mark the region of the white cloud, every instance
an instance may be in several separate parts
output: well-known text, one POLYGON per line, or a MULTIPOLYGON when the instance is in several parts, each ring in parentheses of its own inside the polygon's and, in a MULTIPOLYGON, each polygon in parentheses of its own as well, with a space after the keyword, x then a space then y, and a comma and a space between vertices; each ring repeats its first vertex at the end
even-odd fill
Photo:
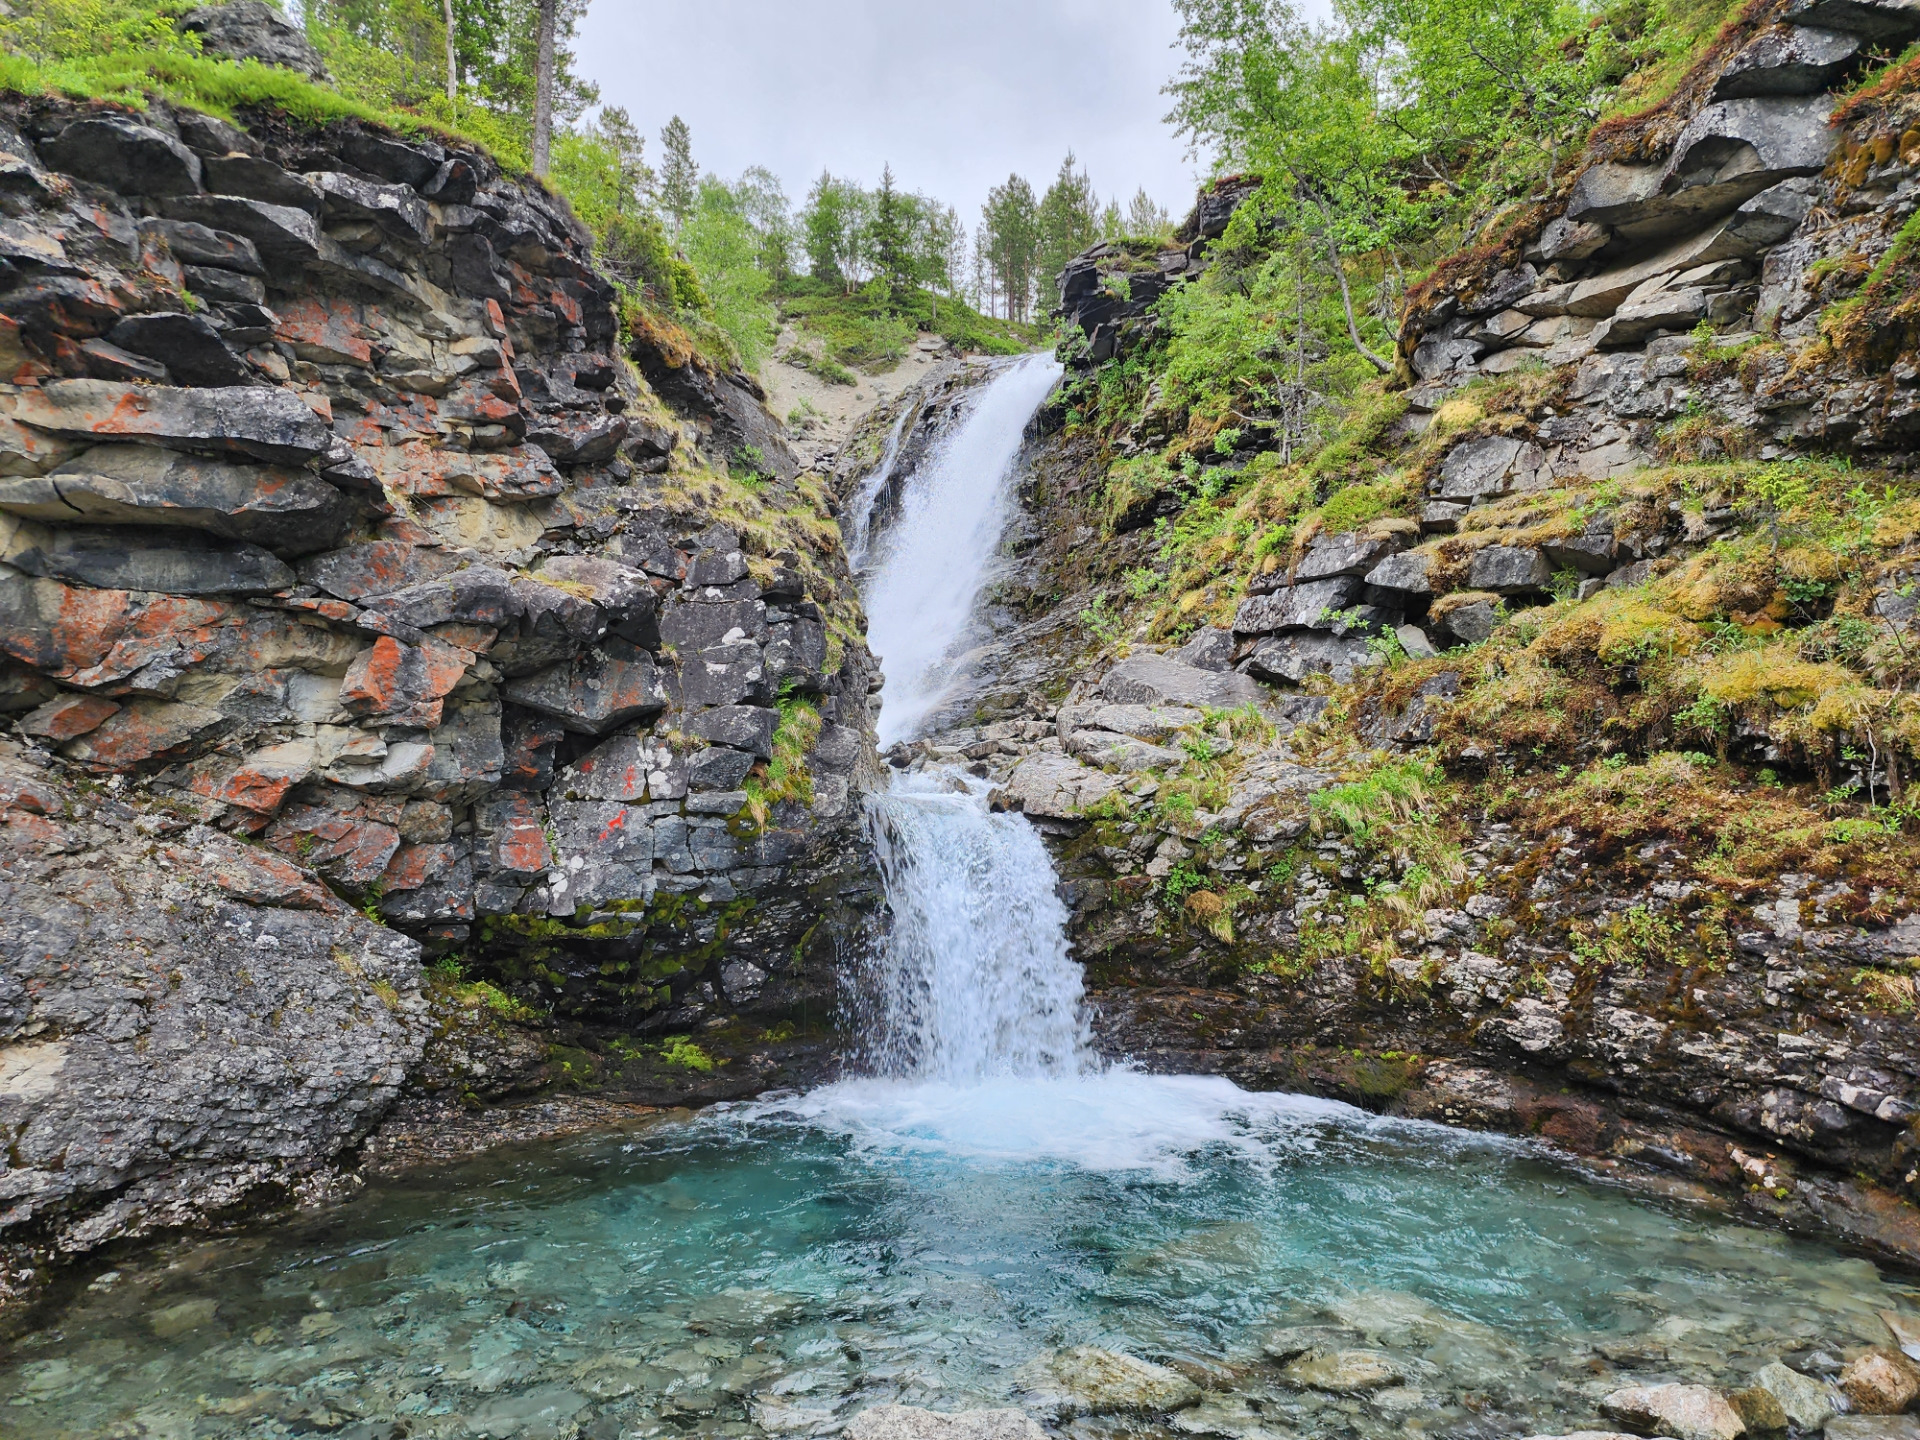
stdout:
POLYGON ((676 112, 688 122, 702 170, 730 177, 757 163, 781 176, 796 204, 822 168, 872 184, 888 162, 900 183, 955 204, 972 227, 989 187, 1016 170, 1042 190, 1070 147, 1081 158, 1099 194, 1126 202, 1140 185, 1178 218, 1189 207, 1199 175, 1162 119, 1168 105, 1159 90, 1178 64, 1176 19, 1167 0, 968 0, 936 5, 920 0, 646 0, 596 0, 576 38, 580 71, 601 87, 603 102, 624 106, 649 136, 648 159, 658 159, 658 130, 676 112))

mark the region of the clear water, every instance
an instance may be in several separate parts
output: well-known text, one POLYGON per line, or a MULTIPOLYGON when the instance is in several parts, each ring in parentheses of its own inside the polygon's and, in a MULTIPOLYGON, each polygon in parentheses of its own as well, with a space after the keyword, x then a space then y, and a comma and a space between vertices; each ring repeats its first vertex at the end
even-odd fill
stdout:
POLYGON ((869 618, 868 643, 882 662, 887 682, 877 730, 882 748, 914 735, 947 691, 985 579, 1013 512, 1010 477, 1026 425, 1063 371, 1051 355, 1032 355, 1007 366, 983 389, 966 416, 915 475, 896 522, 870 544, 862 538, 862 560, 874 571, 863 598, 869 618))
POLYGON ((395 1419, 414 1437, 828 1434, 863 1406, 895 1398, 940 1409, 1020 1403, 1015 1371, 1045 1348, 1087 1342, 1178 1365, 1207 1387, 1203 1405, 1162 1421, 1079 1420, 1074 1431, 1350 1437, 1556 1433, 1595 1426, 1597 1396, 1620 1384, 1664 1378, 1732 1385, 1777 1356, 1876 1337, 1873 1309, 1915 1298, 1862 1260, 1590 1185, 1527 1146, 1368 1117, 1326 1102, 1246 1095, 1221 1081, 1118 1074, 1045 1080, 844 1083, 793 1101, 732 1108, 631 1136, 515 1153, 365 1196, 320 1220, 195 1247, 100 1282, 0 1368, 0 1430, 17 1435, 186 1437, 387 1436, 395 1419), (1410 1383, 1352 1398, 1293 1388, 1259 1350, 1271 1326, 1331 1322, 1402 1362, 1410 1383))

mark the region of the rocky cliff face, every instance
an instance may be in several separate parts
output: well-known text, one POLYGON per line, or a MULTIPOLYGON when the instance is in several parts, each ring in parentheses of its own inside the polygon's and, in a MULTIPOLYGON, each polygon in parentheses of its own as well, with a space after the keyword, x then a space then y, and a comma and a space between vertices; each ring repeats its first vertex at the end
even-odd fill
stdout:
MULTIPOLYGON (((1920 538, 1906 464, 1914 370, 1906 240, 1917 199, 1911 77, 1898 70, 1839 109, 1829 89, 1915 26, 1892 6, 1803 5, 1748 12, 1662 108, 1599 133, 1554 200, 1520 214, 1412 295, 1395 384, 1358 400, 1334 458, 1288 469, 1298 416, 1249 405, 1230 422, 1170 413, 1159 398, 1110 414, 1096 385, 1069 383, 1025 489, 1042 542, 1000 597, 1008 627, 989 646, 977 713, 893 761, 971 765, 1052 837, 1107 1048, 1167 1070, 1219 1070, 1252 1085, 1303 1088, 1417 1115, 1542 1135, 1602 1165, 1908 1258, 1920 1254, 1913 970, 1920 961, 1920 852, 1897 818, 1920 747, 1907 673, 1920 538), (1118 460, 1168 449, 1191 462, 1153 490, 1118 460)), ((1152 363, 1155 296, 1203 271, 1244 185, 1225 181, 1206 193, 1174 251, 1091 250, 1063 276, 1064 307, 1083 333, 1066 355, 1087 376, 1116 356, 1152 363)))
POLYGON ((13 730, 5 976, 6 1234, 68 1251, 224 1206, 316 1168, 355 1142, 422 1074, 481 1094, 546 1061, 546 1043, 491 1045, 455 1004, 427 1018, 421 957, 450 977, 496 981, 496 1010, 548 1012, 571 1049, 557 1066, 647 1098, 756 1088, 818 1043, 831 1016, 834 948, 871 908, 852 790, 871 759, 872 661, 821 477, 799 471, 750 380, 710 363, 673 325, 620 305, 566 208, 473 150, 348 125, 317 132, 259 113, 242 128, 186 111, 139 114, 18 99, 0 106, 0 702, 13 730))

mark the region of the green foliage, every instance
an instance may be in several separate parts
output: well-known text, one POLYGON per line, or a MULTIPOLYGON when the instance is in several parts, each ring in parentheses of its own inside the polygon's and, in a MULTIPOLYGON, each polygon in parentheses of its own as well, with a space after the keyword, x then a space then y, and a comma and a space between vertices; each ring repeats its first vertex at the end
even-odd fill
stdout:
POLYGON ((1077 158, 1069 151, 1055 179, 1040 200, 1034 215, 1037 247, 1036 266, 1042 285, 1049 285, 1067 263, 1099 238, 1100 222, 1098 202, 1086 171, 1078 166, 1077 158))
POLYGON ((1584 963, 1643 970, 1649 962, 1670 962, 1675 959, 1681 939, 1681 929, 1674 919, 1641 906, 1634 906, 1602 922, 1573 941, 1573 955, 1584 963))
POLYGON ((659 1054, 663 1063, 701 1073, 710 1073, 715 1069, 716 1061, 687 1035, 668 1037, 660 1043, 659 1054))
POLYGON ((1103 645, 1112 647, 1123 635, 1123 622, 1112 608, 1108 596, 1102 593, 1080 611, 1079 620, 1103 645))
POLYGON ((987 274, 987 308, 992 312, 997 295, 1000 312, 1007 318, 1025 322, 1031 315, 1037 285, 1041 282, 1039 204, 1029 183, 1015 173, 1006 182, 990 189, 976 238, 976 251, 987 274))
POLYGON ((774 806, 784 802, 812 803, 814 797, 813 778, 806 759, 821 731, 823 720, 814 704, 788 693, 778 703, 780 718, 772 743, 773 758, 747 781, 748 811, 756 825, 765 826, 774 806))
POLYGON ((1207 888, 1207 878, 1184 861, 1176 864, 1171 870, 1164 881, 1161 890, 1162 903, 1168 908, 1177 910, 1182 907, 1189 896, 1207 888))
POLYGON ((728 337, 745 368, 756 371, 771 349, 777 326, 777 314, 768 299, 774 281, 762 266, 764 237, 750 218, 745 190, 710 178, 700 182, 696 198, 679 228, 680 249, 700 278, 714 324, 728 337))

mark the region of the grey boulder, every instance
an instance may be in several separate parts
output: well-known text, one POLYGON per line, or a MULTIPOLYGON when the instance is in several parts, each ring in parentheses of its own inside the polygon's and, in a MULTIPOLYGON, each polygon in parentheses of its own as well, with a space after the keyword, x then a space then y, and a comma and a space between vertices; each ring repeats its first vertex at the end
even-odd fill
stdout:
POLYGON ((199 35, 204 53, 236 61, 252 60, 267 65, 290 69, 316 80, 330 80, 323 58, 302 31, 262 0, 230 0, 226 4, 203 7, 189 13, 179 24, 183 32, 199 35))
POLYGON ((1798 26, 1810 26, 1853 33, 1874 41, 1901 42, 1920 36, 1920 4, 1913 0, 1792 0, 1780 17, 1783 21, 1798 26))
POLYGON ((104 115, 74 121, 54 137, 40 144, 40 156, 49 166, 125 193, 159 196, 192 195, 201 189, 201 163, 199 157, 170 135, 122 116, 104 115))
POLYGON ((1328 674, 1341 684, 1351 681, 1356 670, 1371 661, 1372 651, 1364 639, 1318 632, 1304 632, 1267 637, 1258 642, 1243 664, 1247 673, 1267 682, 1299 684, 1312 674, 1328 674))
POLYGON ((1342 576, 1285 588, 1266 595, 1255 596, 1243 602, 1236 612, 1233 627, 1236 633, 1256 635, 1295 629, 1333 629, 1339 626, 1336 616, 1358 600, 1364 587, 1358 577, 1342 576))
POLYGON ((292 391, 269 387, 176 388, 79 379, 48 382, 18 396, 11 416, 22 424, 63 437, 99 442, 123 440, 187 449, 220 451, 280 464, 303 464, 328 452, 334 439, 330 428, 292 391))
POLYGON ((165 366, 175 380, 187 386, 204 387, 244 386, 254 377, 252 371, 222 340, 219 333, 203 316, 179 311, 131 316, 119 322, 108 335, 108 341, 124 350, 156 361, 165 366))
POLYGON ((604 734, 619 725, 657 715, 668 703, 660 675, 650 655, 614 640, 565 663, 508 683, 501 689, 502 698, 558 721, 564 728, 577 733, 604 734))
POLYGON ((1294 573, 1295 583, 1302 583, 1342 576, 1362 576, 1399 548, 1399 539, 1390 537, 1371 537, 1357 531, 1323 536, 1316 539, 1294 573))
POLYGON ((1807 26, 1782 26, 1762 33, 1730 61, 1716 82, 1710 98, 1714 100, 1768 96, 1817 94, 1827 89, 1846 72, 1862 48, 1862 38, 1856 34, 1807 26))
POLYGON ((1432 593, 1428 577, 1432 557, 1416 552, 1401 552, 1387 557, 1365 575, 1364 582, 1369 587, 1415 595, 1423 595, 1432 593))
POLYGON ((58 532, 52 547, 28 549, 7 562, 28 574, 73 582, 96 588, 180 595, 225 594, 267 594, 290 588, 296 582, 293 570, 267 551, 254 545, 160 544, 150 532, 72 530, 58 532))
POLYGON ((1469 583, 1472 588, 1502 594, 1517 594, 1539 591, 1547 585, 1551 572, 1546 559, 1540 550, 1530 547, 1489 546, 1476 552, 1471 565, 1469 583))
POLYGON ((1191 706, 1197 708, 1229 709, 1259 704, 1263 698, 1257 685, 1242 675, 1198 669, 1162 655, 1144 653, 1131 656, 1115 665, 1101 681, 1100 691, 1107 699, 1123 704, 1191 706))

